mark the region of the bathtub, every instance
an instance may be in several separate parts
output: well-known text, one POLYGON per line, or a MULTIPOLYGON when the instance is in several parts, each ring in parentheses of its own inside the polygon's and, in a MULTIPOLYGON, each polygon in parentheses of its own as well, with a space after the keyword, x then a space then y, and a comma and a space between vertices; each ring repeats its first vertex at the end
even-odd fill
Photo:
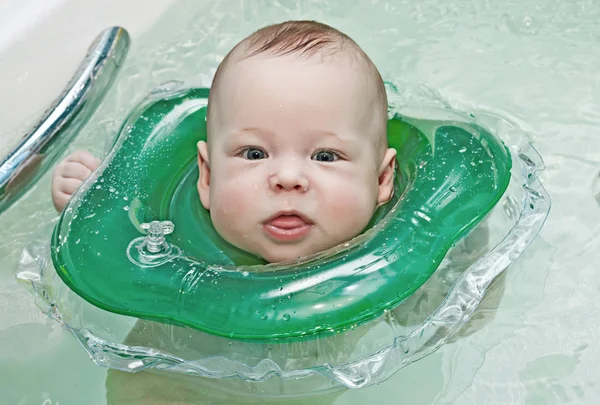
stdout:
MULTIPOLYGON (((600 4, 582 0, 510 0, 496 6, 486 0, 365 1, 224 0, 217 2, 185 0, 173 1, 28 1, 5 0, 0 8, 0 150, 6 151, 64 87, 95 35, 110 24, 127 27, 133 40, 130 54, 110 94, 71 148, 83 148, 101 156, 127 110, 155 85, 170 80, 192 80, 209 78, 223 56, 239 39, 265 24, 290 19, 316 19, 332 25, 351 35, 370 56, 386 78, 398 84, 418 82, 437 92, 454 107, 464 110, 485 110, 505 117, 525 128, 548 166, 540 177, 553 201, 553 209, 541 234, 491 291, 467 326, 448 344, 379 385, 322 398, 301 399, 293 403, 354 404, 530 404, 597 403, 600 349, 595 343, 600 316, 600 278, 596 275, 600 240, 600 4)), ((49 194, 48 174, 18 203, 0 217, 0 404, 107 404, 106 370, 93 364, 72 336, 42 314, 27 286, 16 281, 14 274, 21 249, 42 224, 47 224, 54 217, 49 194)), ((189 403, 253 403, 251 399, 212 393, 189 403)))

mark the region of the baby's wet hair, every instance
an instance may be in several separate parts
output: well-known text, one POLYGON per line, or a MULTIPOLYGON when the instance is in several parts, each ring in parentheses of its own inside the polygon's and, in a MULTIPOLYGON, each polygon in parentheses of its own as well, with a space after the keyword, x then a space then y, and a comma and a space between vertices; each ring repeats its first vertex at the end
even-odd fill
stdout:
POLYGON ((347 50, 361 52, 366 59, 368 58, 353 40, 345 34, 325 24, 313 21, 290 21, 279 24, 271 25, 257 31, 245 39, 246 58, 265 53, 269 53, 277 56, 294 55, 310 57, 318 53, 330 55, 347 50))

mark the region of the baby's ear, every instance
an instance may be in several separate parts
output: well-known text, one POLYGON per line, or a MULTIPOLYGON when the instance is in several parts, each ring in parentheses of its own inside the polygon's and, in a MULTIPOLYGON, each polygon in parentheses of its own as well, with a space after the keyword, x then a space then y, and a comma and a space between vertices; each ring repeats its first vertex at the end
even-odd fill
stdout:
POLYGON ((209 192, 210 178, 210 173, 208 151, 208 146, 205 141, 201 141, 197 143, 198 155, 197 153, 198 159, 199 177, 197 185, 197 189, 199 194, 200 200, 205 209, 209 210, 210 204, 209 192))
POLYGON ((377 202, 377 206, 380 206, 390 201, 393 195, 394 189, 394 176, 396 157, 397 151, 392 148, 386 149, 386 151, 378 172, 379 178, 378 177, 379 185, 377 202))

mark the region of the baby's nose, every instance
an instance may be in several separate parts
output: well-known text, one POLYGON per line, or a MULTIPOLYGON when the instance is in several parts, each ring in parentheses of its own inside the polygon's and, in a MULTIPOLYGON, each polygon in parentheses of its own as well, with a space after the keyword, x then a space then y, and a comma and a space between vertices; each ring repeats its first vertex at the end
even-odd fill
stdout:
POLYGON ((302 192, 306 192, 309 187, 309 181, 299 168, 291 167, 285 167, 268 176, 269 188, 276 191, 289 190, 294 190, 302 192))

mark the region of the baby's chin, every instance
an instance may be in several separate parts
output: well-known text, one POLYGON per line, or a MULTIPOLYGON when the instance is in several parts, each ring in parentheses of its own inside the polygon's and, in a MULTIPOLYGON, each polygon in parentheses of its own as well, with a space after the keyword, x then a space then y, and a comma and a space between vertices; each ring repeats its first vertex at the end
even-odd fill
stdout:
POLYGON ((299 259, 317 254, 326 250, 339 244, 340 243, 331 243, 321 246, 308 246, 301 244, 284 244, 258 248, 255 252, 250 249, 244 249, 270 263, 278 263, 283 262, 296 261, 299 259))
MULTIPOLYGON (((304 257, 310 256, 312 254, 268 254, 262 255, 258 254, 256 255, 260 257, 266 261, 271 264, 283 263, 294 262, 300 260, 304 257)), ((319 252, 314 252, 317 253, 319 252)))
POLYGON ((256 254, 265 260, 270 263, 278 263, 282 262, 295 261, 302 257, 308 256, 312 254, 312 253, 287 252, 282 252, 280 249, 278 252, 266 252, 263 254, 256 254))

